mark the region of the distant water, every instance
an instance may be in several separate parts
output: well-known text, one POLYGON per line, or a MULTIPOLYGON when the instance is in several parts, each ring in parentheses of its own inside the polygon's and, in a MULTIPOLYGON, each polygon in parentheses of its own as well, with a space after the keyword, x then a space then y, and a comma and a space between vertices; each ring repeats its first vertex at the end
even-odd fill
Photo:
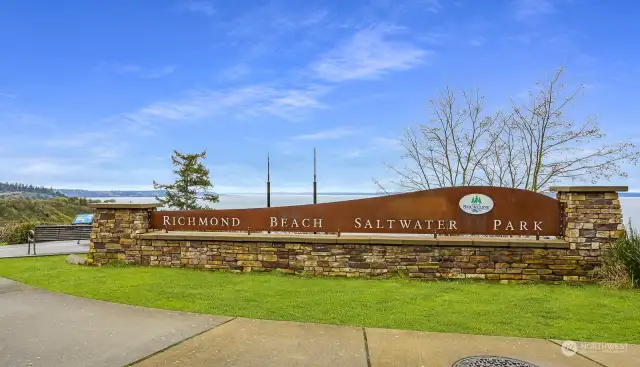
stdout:
MULTIPOLYGON (((253 208, 266 207, 266 195, 252 194, 224 194, 220 196, 220 202, 212 205, 216 209, 232 209, 253 208)), ((626 225, 630 219, 635 228, 640 229, 640 197, 620 197, 622 207, 624 221, 626 225)), ((312 195, 302 195, 282 194, 280 195, 272 195, 271 200, 271 206, 282 206, 312 204, 313 200, 312 195)), ((318 202, 320 203, 359 199, 369 197, 369 195, 318 195, 318 202)), ((120 203, 149 203, 156 202, 155 198, 151 197, 113 197, 111 198, 91 198, 100 200, 113 199, 120 203)))
POLYGON ((630 219, 634 228, 640 229, 640 197, 624 197, 620 199, 621 203, 623 212, 623 217, 625 221, 625 225, 630 219))

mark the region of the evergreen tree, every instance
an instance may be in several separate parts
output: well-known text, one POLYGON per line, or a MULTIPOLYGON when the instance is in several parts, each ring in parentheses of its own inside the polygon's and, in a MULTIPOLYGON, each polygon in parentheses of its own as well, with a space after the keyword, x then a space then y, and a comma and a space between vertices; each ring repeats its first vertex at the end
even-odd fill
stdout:
POLYGON ((173 184, 158 184, 154 179, 153 183, 154 189, 161 189, 165 190, 165 195, 163 200, 156 195, 156 199, 164 205, 174 209, 185 210, 205 209, 209 206, 198 204, 198 192, 202 192, 204 197, 200 198, 206 202, 214 203, 219 202, 219 196, 208 192, 209 189, 213 187, 209 177, 209 171, 200 160, 206 159, 206 150, 200 153, 186 154, 173 150, 172 161, 173 165, 178 168, 172 171, 177 176, 173 184))

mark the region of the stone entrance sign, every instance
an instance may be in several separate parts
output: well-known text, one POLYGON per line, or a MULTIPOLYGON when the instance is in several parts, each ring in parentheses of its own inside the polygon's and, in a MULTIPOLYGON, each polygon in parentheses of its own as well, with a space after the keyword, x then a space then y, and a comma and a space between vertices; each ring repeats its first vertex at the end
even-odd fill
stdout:
POLYGON ((161 204, 104 203, 92 204, 96 209, 87 264, 100 265, 118 261, 141 265, 233 271, 280 271, 285 273, 330 276, 380 276, 404 273, 411 278, 430 279, 479 279, 504 282, 592 282, 595 269, 602 263, 602 251, 618 239, 624 229, 618 193, 627 187, 554 187, 557 199, 528 191, 491 187, 459 187, 323 204, 238 210, 179 211, 157 211, 161 204), (361 232, 446 234, 506 234, 505 238, 494 236, 430 236, 346 235, 322 234, 323 232, 361 232), (302 234, 275 234, 280 231, 307 232, 302 234), (271 229, 271 234, 254 232, 271 229), (540 237, 521 237, 540 234, 540 237), (548 235, 556 239, 542 238, 548 235))
POLYGON ((454 187, 354 200, 319 204, 264 208, 224 210, 175 211, 157 211, 152 214, 151 229, 202 231, 206 230, 320 232, 440 234, 451 235, 526 235, 561 236, 564 229, 561 215, 563 203, 551 197, 525 190, 496 187, 454 187))

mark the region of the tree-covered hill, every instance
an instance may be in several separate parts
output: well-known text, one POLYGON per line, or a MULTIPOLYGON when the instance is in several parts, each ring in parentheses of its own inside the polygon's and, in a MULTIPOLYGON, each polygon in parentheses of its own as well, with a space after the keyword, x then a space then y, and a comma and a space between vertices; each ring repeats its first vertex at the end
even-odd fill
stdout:
POLYGON ((43 186, 36 186, 28 184, 16 183, 0 182, 0 198, 7 198, 7 197, 31 199, 34 200, 61 197, 66 196, 59 191, 52 188, 47 188, 43 186))

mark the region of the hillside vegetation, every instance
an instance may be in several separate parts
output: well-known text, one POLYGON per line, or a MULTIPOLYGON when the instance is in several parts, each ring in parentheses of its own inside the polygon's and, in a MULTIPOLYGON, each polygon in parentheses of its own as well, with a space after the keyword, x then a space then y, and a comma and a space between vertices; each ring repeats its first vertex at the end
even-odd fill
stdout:
POLYGON ((12 221, 32 221, 44 223, 57 224, 65 223, 69 225, 77 213, 92 213, 93 209, 88 207, 89 200, 81 198, 60 198, 45 200, 31 200, 12 198, 4 198, 0 200, 0 223, 12 221))
POLYGON ((55 199, 43 200, 30 200, 22 198, 0 198, 0 244, 26 243, 27 237, 27 231, 33 228, 37 224, 71 224, 76 214, 85 213, 93 213, 94 209, 88 207, 90 200, 83 198, 72 198, 60 197, 55 199))

